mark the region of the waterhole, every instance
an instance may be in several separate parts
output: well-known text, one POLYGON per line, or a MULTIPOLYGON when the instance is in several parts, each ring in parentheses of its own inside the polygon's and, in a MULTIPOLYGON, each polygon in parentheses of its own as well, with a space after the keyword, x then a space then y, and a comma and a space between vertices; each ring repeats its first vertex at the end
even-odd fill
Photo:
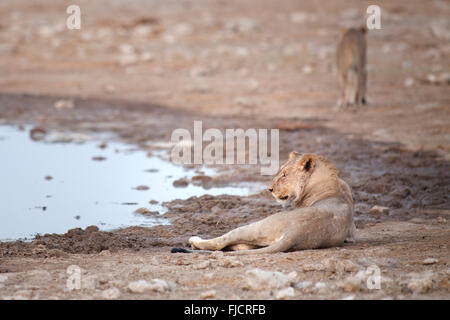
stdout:
MULTIPOLYGON (((185 187, 174 187, 173 182, 181 178, 189 178, 197 174, 192 170, 188 170, 163 159, 156 154, 149 157, 145 152, 130 145, 115 142, 104 144, 94 138, 88 141, 80 136, 61 134, 54 136, 52 142, 46 140, 36 141, 30 138, 29 129, 20 130, 12 126, 0 126, 0 240, 4 241, 21 239, 28 240, 37 234, 54 233, 63 233, 72 228, 96 225, 102 230, 110 230, 130 226, 151 226, 170 223, 159 215, 166 210, 162 202, 177 199, 185 199, 192 196, 228 194, 233 195, 247 195, 261 190, 261 186, 252 185, 205 189, 200 186, 189 184, 185 187), (139 208, 145 214, 135 213, 139 208), (85 142, 74 143, 77 139, 85 142)), ((215 175, 214 171, 209 168, 201 168, 208 175, 215 175)))

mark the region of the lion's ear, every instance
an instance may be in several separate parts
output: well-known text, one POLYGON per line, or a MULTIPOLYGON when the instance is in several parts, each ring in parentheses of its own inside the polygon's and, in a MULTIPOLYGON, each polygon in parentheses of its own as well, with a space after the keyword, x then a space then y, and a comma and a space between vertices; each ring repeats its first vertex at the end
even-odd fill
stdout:
POLYGON ((297 168, 303 171, 311 173, 315 167, 316 161, 316 159, 314 155, 312 154, 306 154, 299 160, 297 164, 297 168))
POLYGON ((300 154, 295 151, 292 151, 289 155, 289 160, 294 160, 297 155, 298 155, 300 154))

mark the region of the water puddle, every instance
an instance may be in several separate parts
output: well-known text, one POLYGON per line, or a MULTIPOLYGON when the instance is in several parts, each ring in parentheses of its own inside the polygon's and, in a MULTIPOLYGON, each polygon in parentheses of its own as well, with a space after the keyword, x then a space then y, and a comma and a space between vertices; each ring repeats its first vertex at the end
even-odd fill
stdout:
MULTIPOLYGON (((206 194, 215 195, 223 194, 238 195, 249 195, 263 188, 256 185, 235 186, 205 189, 200 186, 190 184, 182 189, 174 187, 173 182, 181 178, 189 178, 197 174, 192 170, 187 170, 157 156, 148 157, 144 151, 136 151, 133 146, 114 142, 103 146, 96 140, 81 143, 49 143, 30 139, 28 130, 21 131, 11 126, 0 126, 0 240, 28 239, 36 234, 55 233, 63 233, 72 228, 96 225, 102 230, 109 230, 129 226, 150 226, 170 223, 153 210, 161 213, 165 211, 162 202, 206 194), (138 208, 146 208, 148 212, 134 213, 138 208)), ((214 175, 214 170, 205 168, 205 174, 214 175)))

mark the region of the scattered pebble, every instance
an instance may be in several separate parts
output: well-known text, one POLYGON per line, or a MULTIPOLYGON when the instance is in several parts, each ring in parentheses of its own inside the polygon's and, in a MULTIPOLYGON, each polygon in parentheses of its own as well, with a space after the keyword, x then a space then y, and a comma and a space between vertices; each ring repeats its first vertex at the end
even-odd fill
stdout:
POLYGON ((342 288, 345 292, 356 292, 360 290, 361 288, 361 278, 356 276, 351 276, 353 277, 349 277, 338 283, 338 286, 342 288))
POLYGON ((201 294, 201 299, 208 299, 215 298, 216 296, 216 290, 208 290, 210 291, 206 291, 202 293, 201 294))
POLYGON ((373 215, 388 215, 390 210, 388 207, 386 207, 375 205, 370 209, 369 213, 373 215))
POLYGON ((141 207, 134 211, 134 213, 135 213, 147 216, 159 215, 159 212, 157 211, 152 211, 144 207, 141 207))
POLYGON ((290 287, 283 289, 276 292, 275 294, 275 298, 279 300, 286 299, 294 296, 295 293, 294 288, 290 287))
POLYGON ((414 273, 410 274, 411 278, 407 284, 408 289, 414 293, 416 293, 423 294, 428 292, 431 291, 433 284, 433 280, 434 274, 430 271, 423 274, 418 274, 414 273))
POLYGON ((140 280, 132 282, 129 283, 128 288, 130 292, 135 293, 142 293, 150 291, 155 291, 161 293, 162 293, 170 289, 169 285, 166 281, 159 279, 153 279, 149 282, 145 280, 140 280))
POLYGON ((312 286, 312 282, 308 281, 303 281, 298 283, 294 286, 294 287, 298 289, 304 289, 309 287, 312 286))
POLYGON ((144 185, 140 185, 136 187, 133 189, 141 191, 145 191, 150 189, 148 186, 144 185))
POLYGON ((404 84, 405 87, 409 87, 413 86, 415 82, 413 78, 409 77, 405 79, 404 84))
POLYGON ((108 158, 101 156, 96 156, 91 158, 93 159, 91 160, 98 161, 104 161, 108 158))
POLYGON ((47 132, 45 129, 38 127, 34 127, 36 128, 31 129, 29 134, 31 139, 35 141, 43 140, 47 132))
POLYGON ((121 295, 121 291, 117 288, 113 287, 102 291, 100 295, 101 298, 108 300, 114 300, 119 299, 121 295))
POLYGON ((73 109, 75 106, 74 101, 70 99, 63 99, 55 102, 54 107, 58 110, 66 110, 73 109))
POLYGON ((195 269, 205 269, 211 267, 211 261, 209 260, 205 260, 207 261, 204 261, 194 266, 195 269))
POLYGON ((319 294, 325 294, 329 292, 329 286, 324 282, 317 282, 314 286, 315 291, 319 294))
POLYGON ((284 288, 293 282, 293 275, 286 275, 280 272, 274 271, 267 271, 255 268, 247 271, 245 281, 246 287, 252 290, 260 290, 271 289, 284 288))
POLYGON ((421 262, 425 265, 430 265, 435 264, 439 262, 439 260, 435 258, 428 258, 422 261, 424 262, 421 262))
POLYGON ((174 187, 179 188, 187 187, 189 183, 187 179, 181 178, 176 180, 172 183, 174 187))

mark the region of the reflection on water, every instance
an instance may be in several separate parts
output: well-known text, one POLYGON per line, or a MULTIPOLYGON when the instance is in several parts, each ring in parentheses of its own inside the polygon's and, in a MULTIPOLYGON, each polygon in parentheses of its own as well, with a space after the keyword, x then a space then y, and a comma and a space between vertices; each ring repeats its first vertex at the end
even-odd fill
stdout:
MULTIPOLYGON (((109 142, 106 148, 98 148, 99 142, 87 142, 82 144, 37 142, 30 139, 27 131, 21 131, 9 126, 0 126, 0 240, 9 240, 31 237, 37 233, 63 233, 72 228, 96 225, 103 231, 132 225, 149 226, 169 223, 166 219, 156 216, 149 217, 134 213, 136 209, 144 207, 155 211, 164 212, 161 202, 207 194, 216 195, 220 194, 247 195, 252 191, 249 187, 233 187, 204 189, 199 186, 189 185, 185 188, 176 188, 172 186, 173 181, 183 177, 192 177, 196 173, 156 157, 148 157, 144 151, 130 151, 131 145, 109 142), (157 205, 151 200, 158 200, 157 205)), ((206 174, 212 174, 212 170, 207 170, 206 174)))

